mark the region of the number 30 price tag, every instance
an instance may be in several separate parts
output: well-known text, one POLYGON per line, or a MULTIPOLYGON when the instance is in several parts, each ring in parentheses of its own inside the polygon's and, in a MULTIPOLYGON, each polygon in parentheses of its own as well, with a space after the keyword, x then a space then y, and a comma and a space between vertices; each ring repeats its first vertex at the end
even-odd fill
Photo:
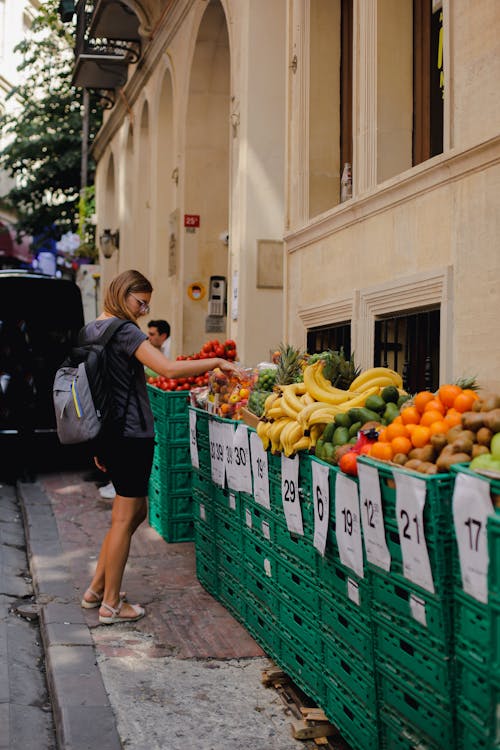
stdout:
POLYGON ((235 489, 252 495, 252 477, 249 445, 248 430, 247 425, 238 425, 234 434, 233 447, 234 463, 237 474, 238 485, 235 489))
POLYGON ((336 536, 341 563, 350 568, 360 577, 364 577, 362 547, 361 529, 358 491, 356 483, 343 474, 339 472, 336 477, 335 494, 335 504, 336 536))
POLYGON ((423 519, 423 514, 426 498, 426 485, 424 480, 402 472, 394 471, 394 475, 396 486, 396 511, 400 543, 402 552, 404 576, 418 585, 433 593, 435 591, 424 532, 423 519))
POLYGON ((301 508, 299 498, 299 484, 298 480, 299 466, 299 460, 297 454, 293 459, 288 458, 282 453, 281 460, 282 492, 282 502, 288 529, 289 532, 304 535, 301 508))
POLYGON ((494 512, 489 489, 489 482, 481 477, 474 477, 459 471, 456 478, 453 496, 453 515, 459 555, 463 589, 467 593, 481 602, 487 603, 488 595, 487 575, 489 562, 486 527, 488 516, 494 512))
POLYGON ((313 543, 315 548, 319 551, 321 555, 325 554, 326 543, 328 531, 329 513, 329 467, 312 461, 312 481, 313 495, 314 517, 314 534, 313 543))

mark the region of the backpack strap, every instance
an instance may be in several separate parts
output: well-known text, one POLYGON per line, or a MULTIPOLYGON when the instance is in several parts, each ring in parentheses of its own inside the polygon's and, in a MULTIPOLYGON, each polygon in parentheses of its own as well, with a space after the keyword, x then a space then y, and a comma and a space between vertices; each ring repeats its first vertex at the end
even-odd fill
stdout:
MULTIPOLYGON (((127 323, 131 321, 116 318, 113 318, 111 322, 102 333, 92 343, 100 344, 102 346, 106 346, 117 331, 127 323)), ((85 326, 79 331, 78 338, 78 345, 82 345, 87 344, 85 332, 86 328, 85 326)))

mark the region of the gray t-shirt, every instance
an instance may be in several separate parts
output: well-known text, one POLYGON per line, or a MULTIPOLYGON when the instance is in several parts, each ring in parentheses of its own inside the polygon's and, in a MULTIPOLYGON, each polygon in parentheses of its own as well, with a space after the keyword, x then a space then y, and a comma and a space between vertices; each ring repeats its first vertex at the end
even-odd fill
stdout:
MULTIPOLYGON (((123 436, 128 437, 154 437, 154 423, 146 387, 146 383, 143 365, 134 356, 137 349, 148 337, 132 321, 127 321, 114 335, 107 346, 108 376, 112 395, 113 407, 112 415, 114 420, 118 421, 122 419, 125 409, 126 413, 123 436), (127 409, 126 407, 131 377, 135 378, 135 387, 132 388, 127 409), (139 412, 142 411, 143 421, 139 412)), ((100 320, 95 320, 85 326, 85 339, 90 343, 101 335, 114 318, 108 318, 100 320)))

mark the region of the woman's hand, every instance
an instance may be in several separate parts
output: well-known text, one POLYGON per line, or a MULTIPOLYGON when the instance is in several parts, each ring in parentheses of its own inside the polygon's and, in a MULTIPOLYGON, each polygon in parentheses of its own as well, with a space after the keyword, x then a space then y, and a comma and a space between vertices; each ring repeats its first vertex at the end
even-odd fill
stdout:
POLYGON ((221 358, 217 358, 217 367, 221 370, 226 373, 233 373, 241 380, 243 374, 240 367, 234 364, 234 362, 226 360, 221 358))
POLYGON ((107 471, 106 467, 102 464, 100 462, 99 458, 96 456, 94 456, 94 462, 98 469, 103 472, 106 473, 107 471))

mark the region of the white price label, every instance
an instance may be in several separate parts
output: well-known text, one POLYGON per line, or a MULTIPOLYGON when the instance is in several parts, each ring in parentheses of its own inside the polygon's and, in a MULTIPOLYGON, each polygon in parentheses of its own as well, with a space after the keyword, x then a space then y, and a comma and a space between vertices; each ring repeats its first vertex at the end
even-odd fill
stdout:
POLYGON ((359 462, 358 468, 361 520, 362 518, 363 535, 367 561, 385 570, 390 571, 391 557, 386 541, 382 505, 379 477, 377 469, 359 462))
POLYGON ((299 471, 299 459, 297 455, 293 458, 288 458, 282 453, 281 460, 281 471, 282 501, 288 532, 303 535, 304 533, 301 507, 299 497, 299 483, 298 479, 299 471))
POLYGON ((262 520, 261 528, 263 536, 268 540, 272 539, 271 538, 270 530, 270 526, 269 522, 264 520, 263 522, 262 520))
POLYGON ((417 596, 411 592, 409 602, 411 616, 427 628, 426 609, 426 605, 425 601, 421 598, 417 596))
POLYGON ((251 512, 249 508, 245 508, 245 518, 246 526, 250 529, 252 529, 252 516, 251 512))
POLYGON ((329 467, 314 461, 312 463, 312 483, 313 495, 314 517, 314 532, 313 543, 315 548, 319 551, 321 555, 325 554, 328 531, 329 515, 329 467))
POLYGON ((206 511, 205 507, 203 503, 200 503, 199 508, 199 512, 200 518, 202 521, 206 521, 206 511))
POLYGON ((424 531, 423 515, 426 499, 426 485, 424 480, 402 472, 394 471, 394 475, 396 486, 396 513, 403 563, 404 576, 414 583, 431 592, 435 591, 424 531))
POLYGON ((252 485, 252 474, 249 445, 248 430, 246 425, 241 424, 236 427, 233 438, 233 452, 234 464, 237 475, 238 486, 234 488, 235 490, 252 494, 253 490, 252 485))
POLYGON ((211 473, 212 481, 219 486, 224 487, 225 475, 225 462, 223 437, 220 428, 223 425, 210 419, 209 424, 209 441, 210 445, 211 473))
POLYGON ((261 439, 254 431, 250 435, 251 460, 253 476, 254 495, 255 501, 270 510, 269 476, 268 478, 268 458, 266 453, 263 448, 261 439))
POLYGON ((272 575, 272 569, 271 562, 268 558, 264 558, 264 569, 266 576, 270 577, 271 579, 272 575))
POLYGON ((228 488, 237 491, 238 477, 238 471, 235 464, 233 443, 234 431, 233 425, 228 423, 221 423, 220 425, 224 448, 225 468, 228 488))
POLYGON ((191 461, 193 468, 199 469, 199 458, 197 442, 197 415, 195 411, 191 410, 189 412, 189 424, 190 446, 190 451, 191 461))
POLYGON ((479 476, 475 477, 459 471, 456 478, 453 496, 453 516, 459 556, 463 589, 466 593, 482 602, 487 603, 488 597, 488 586, 487 577, 489 560, 486 529, 488 516, 495 512, 491 500, 489 482, 479 476))
POLYGON ((336 475, 335 496, 336 537, 341 563, 350 568, 360 577, 364 577, 359 499, 357 486, 356 482, 340 472, 336 475))
POLYGON ((236 497, 233 493, 229 493, 229 508, 232 510, 236 510, 236 497))
POLYGON ((348 598, 352 601, 358 606, 360 605, 360 599, 359 584, 352 579, 348 578, 347 583, 347 592, 348 598))

